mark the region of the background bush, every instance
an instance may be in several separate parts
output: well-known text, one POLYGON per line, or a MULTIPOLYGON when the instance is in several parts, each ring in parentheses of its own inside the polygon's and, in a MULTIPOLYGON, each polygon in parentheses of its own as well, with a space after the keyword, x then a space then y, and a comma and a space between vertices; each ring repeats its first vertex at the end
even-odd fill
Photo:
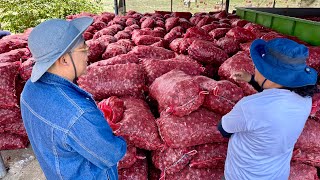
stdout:
POLYGON ((14 33, 22 32, 29 27, 33 27, 37 25, 47 19, 52 18, 59 18, 64 19, 67 15, 76 14, 82 12, 98 13, 103 10, 103 6, 101 1, 89 0, 49 0, 51 1, 43 0, 0 0, 0 17, 1 29, 8 30, 14 33))

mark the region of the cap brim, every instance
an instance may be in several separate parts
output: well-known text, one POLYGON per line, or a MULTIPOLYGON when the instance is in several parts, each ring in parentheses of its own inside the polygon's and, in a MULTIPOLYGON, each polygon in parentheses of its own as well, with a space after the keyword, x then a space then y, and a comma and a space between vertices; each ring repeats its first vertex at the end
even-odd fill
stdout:
POLYGON ((52 66, 56 61, 73 47, 82 36, 83 32, 93 23, 93 18, 89 17, 79 17, 81 18, 77 18, 69 22, 73 25, 79 30, 79 34, 75 36, 75 37, 65 49, 65 50, 52 59, 51 57, 52 60, 48 62, 44 63, 37 63, 37 61, 33 67, 31 77, 31 82, 35 82, 52 66))

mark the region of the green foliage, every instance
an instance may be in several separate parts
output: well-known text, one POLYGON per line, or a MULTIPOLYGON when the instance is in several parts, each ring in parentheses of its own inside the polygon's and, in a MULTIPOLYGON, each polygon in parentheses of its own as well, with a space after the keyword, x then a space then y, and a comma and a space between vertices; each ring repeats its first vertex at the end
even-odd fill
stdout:
POLYGON ((98 13, 103 10, 103 6, 100 0, 49 0, 51 1, 43 0, 0 0, 0 18, 1 28, 15 33, 22 32, 29 27, 33 27, 46 20, 52 18, 59 18, 64 19, 67 15, 76 14, 83 12, 98 13))

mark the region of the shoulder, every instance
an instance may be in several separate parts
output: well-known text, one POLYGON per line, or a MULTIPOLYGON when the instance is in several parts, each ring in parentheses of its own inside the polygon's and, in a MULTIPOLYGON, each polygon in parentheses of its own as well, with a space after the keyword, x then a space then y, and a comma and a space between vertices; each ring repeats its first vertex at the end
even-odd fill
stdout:
POLYGON ((303 101, 307 103, 311 101, 311 98, 307 97, 303 97, 289 90, 281 89, 267 89, 262 92, 247 96, 240 100, 239 103, 246 105, 254 103, 264 103, 268 102, 273 101, 273 102, 278 100, 283 101, 281 100, 292 101, 296 101, 303 102, 303 101))

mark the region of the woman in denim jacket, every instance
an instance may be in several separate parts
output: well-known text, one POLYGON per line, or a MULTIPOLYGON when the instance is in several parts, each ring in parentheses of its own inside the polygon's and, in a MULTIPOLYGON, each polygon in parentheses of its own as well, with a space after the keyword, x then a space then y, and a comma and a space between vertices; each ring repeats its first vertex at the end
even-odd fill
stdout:
POLYGON ((91 25, 93 19, 89 17, 83 17, 68 21, 57 19, 52 19, 44 22, 34 28, 29 37, 28 42, 28 46, 35 60, 35 64, 33 68, 31 77, 27 82, 21 95, 21 111, 24 124, 33 149, 43 171, 47 179, 51 180, 62 179, 118 179, 117 164, 123 157, 126 152, 126 142, 120 137, 114 136, 102 113, 96 105, 92 95, 77 86, 76 81, 79 76, 86 73, 87 61, 87 51, 88 49, 82 36, 83 32, 91 25))

